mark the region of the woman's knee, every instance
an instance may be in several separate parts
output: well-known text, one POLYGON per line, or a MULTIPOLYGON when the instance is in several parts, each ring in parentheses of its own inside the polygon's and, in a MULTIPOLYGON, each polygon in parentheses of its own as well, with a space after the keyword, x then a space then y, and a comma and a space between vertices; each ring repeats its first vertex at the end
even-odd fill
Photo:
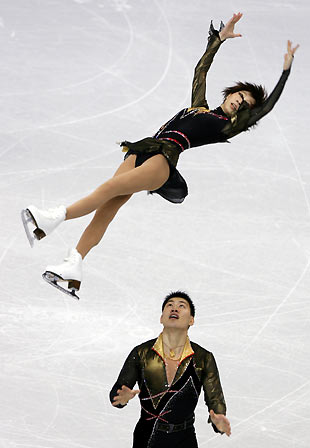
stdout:
POLYGON ((94 219, 98 225, 102 224, 104 225, 106 221, 111 222, 122 205, 123 205, 130 199, 131 195, 124 195, 122 196, 118 196, 110 200, 99 208, 97 210, 94 219))
POLYGON ((111 178, 104 183, 98 187, 96 189, 92 194, 92 196, 96 202, 97 204, 97 209, 98 209, 105 205, 113 199, 114 199, 121 194, 122 194, 122 186, 118 179, 119 179, 119 175, 111 178))

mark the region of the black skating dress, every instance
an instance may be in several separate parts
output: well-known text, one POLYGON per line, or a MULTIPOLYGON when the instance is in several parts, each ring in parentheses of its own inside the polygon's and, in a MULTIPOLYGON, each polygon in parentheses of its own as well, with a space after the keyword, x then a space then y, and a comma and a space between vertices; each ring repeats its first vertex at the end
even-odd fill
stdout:
POLYGON ((262 105, 250 109, 246 102, 242 103, 233 117, 227 117, 220 107, 210 111, 206 98, 206 76, 216 53, 223 42, 219 39, 219 32, 215 30, 211 21, 208 43, 206 50, 195 69, 193 82, 191 107, 182 110, 158 130, 155 135, 133 143, 126 141, 122 142, 123 151, 128 151, 125 158, 132 154, 137 154, 136 166, 140 166, 147 159, 157 154, 163 154, 169 163, 170 169, 170 176, 166 183, 157 190, 150 192, 159 194, 167 200, 174 203, 182 203, 188 193, 186 182, 176 168, 177 163, 180 153, 190 148, 213 143, 224 142, 247 129, 271 111, 281 94, 290 72, 290 69, 283 71, 281 76, 273 91, 262 105))
MULTIPOLYGON (((226 414, 226 406, 220 382, 218 370, 212 353, 187 339, 174 380, 169 386, 167 379, 164 358, 162 334, 157 338, 146 342, 134 348, 127 358, 118 378, 110 393, 111 403, 117 394, 117 390, 124 385, 132 389, 137 382, 141 391, 139 395, 141 410, 140 418, 134 430, 133 443, 132 448, 198 448, 194 425, 194 412, 202 388, 203 389, 205 402, 209 410, 213 409, 215 413, 226 414)), ((214 431, 219 432, 216 427, 212 424, 214 431)))

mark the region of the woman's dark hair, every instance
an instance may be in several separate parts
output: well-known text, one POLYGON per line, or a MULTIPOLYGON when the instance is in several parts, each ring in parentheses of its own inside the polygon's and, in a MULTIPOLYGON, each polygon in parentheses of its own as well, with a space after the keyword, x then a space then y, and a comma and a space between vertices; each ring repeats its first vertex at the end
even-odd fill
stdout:
POLYGON ((195 315, 195 307, 192 300, 186 292, 182 291, 175 291, 170 293, 165 297, 165 298, 162 305, 162 311, 163 311, 165 306, 169 300, 176 297, 177 298, 181 298, 185 299, 188 303, 190 307, 191 316, 194 317, 195 315))
POLYGON ((249 92, 255 101, 255 105, 252 107, 262 105, 262 104, 267 98, 267 92, 263 86, 251 83, 245 82, 241 82, 239 81, 233 86, 225 88, 222 92, 225 100, 229 94, 235 93, 241 91, 245 91, 249 92))

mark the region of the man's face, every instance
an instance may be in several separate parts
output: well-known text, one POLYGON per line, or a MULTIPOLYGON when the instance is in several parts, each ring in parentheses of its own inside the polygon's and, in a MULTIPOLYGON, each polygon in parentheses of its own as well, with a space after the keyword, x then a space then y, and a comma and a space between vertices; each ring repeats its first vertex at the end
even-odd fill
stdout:
POLYGON ((238 110, 242 102, 244 101, 248 104, 250 108, 254 106, 255 105, 255 101, 251 94, 247 91, 239 91, 228 95, 224 101, 224 102, 221 107, 226 115, 231 116, 235 114, 238 110))
POLYGON ((162 313, 160 321, 163 324, 164 328, 188 329, 188 327, 194 324, 194 319, 191 313, 189 303, 185 299, 177 297, 173 297, 167 302, 162 313))

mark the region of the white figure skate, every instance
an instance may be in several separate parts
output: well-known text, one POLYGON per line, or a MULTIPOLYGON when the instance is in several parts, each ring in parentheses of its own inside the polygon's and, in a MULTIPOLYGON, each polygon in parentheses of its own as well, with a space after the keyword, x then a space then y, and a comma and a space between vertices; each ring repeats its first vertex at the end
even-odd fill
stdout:
POLYGON ((43 279, 56 288, 65 293, 73 297, 79 301, 79 297, 74 293, 79 290, 82 279, 82 257, 76 249, 71 249, 69 252, 68 257, 64 259, 63 263, 59 265, 51 265, 47 266, 46 271, 42 275, 43 279), (64 288, 57 283, 60 282, 68 282, 68 289, 64 288))
POLYGON ((39 209, 32 205, 26 209, 22 210, 21 215, 22 220, 25 230, 28 239, 31 247, 33 247, 35 239, 39 240, 43 238, 47 235, 51 233, 55 228, 65 220, 66 214, 66 208, 62 205, 58 207, 50 209, 44 210, 39 209), (34 227, 34 230, 33 230, 29 227, 34 227))

